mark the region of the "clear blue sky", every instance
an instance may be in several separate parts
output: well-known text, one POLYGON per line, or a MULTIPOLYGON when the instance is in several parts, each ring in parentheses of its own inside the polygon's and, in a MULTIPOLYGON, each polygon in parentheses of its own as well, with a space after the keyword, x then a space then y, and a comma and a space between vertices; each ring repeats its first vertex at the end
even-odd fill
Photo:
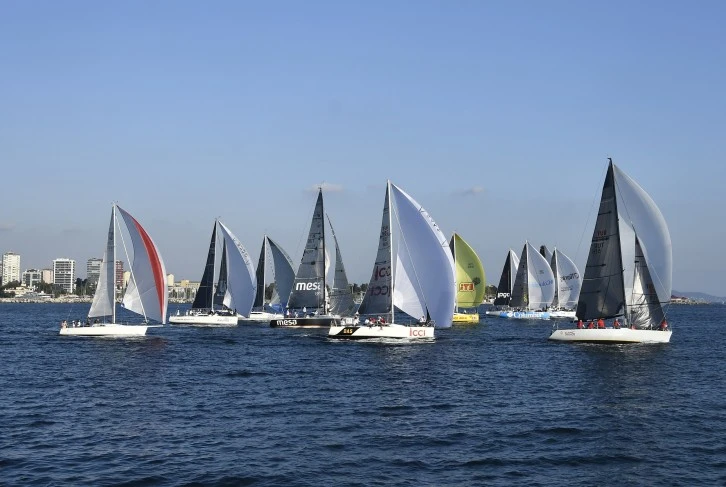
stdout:
POLYGON ((448 235, 455 229, 480 253, 490 282, 497 281, 508 247, 520 251, 525 239, 558 247, 583 266, 608 155, 652 195, 669 223, 674 251, 674 288, 724 296, 726 181, 726 4, 718 1, 384 2, 182 2, 0 1, 0 252, 20 252, 22 268, 47 267, 56 256, 76 258, 85 274, 85 259, 102 254, 112 200, 139 218, 160 247, 169 271, 182 278, 200 279, 213 218, 219 215, 256 257, 264 231, 281 243, 298 263, 315 199, 309 188, 324 181, 337 190, 326 194, 326 206, 336 228, 351 281, 367 282, 375 255, 385 181, 388 177, 424 205, 448 235))

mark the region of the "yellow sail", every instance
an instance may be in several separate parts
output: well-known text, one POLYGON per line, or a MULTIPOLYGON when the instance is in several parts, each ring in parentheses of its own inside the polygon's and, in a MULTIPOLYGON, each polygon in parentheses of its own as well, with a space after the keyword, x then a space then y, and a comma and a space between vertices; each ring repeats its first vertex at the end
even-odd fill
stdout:
POLYGON ((454 233, 450 244, 453 251, 455 262, 457 294, 456 295, 456 308, 474 308, 480 305, 484 298, 486 283, 485 273, 481 262, 476 253, 458 234, 454 233))

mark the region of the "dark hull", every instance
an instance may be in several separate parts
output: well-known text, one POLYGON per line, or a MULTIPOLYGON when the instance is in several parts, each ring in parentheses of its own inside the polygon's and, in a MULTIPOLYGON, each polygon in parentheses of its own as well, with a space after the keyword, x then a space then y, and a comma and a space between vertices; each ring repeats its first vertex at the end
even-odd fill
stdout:
POLYGON ((331 326, 336 326, 340 325, 340 318, 329 316, 318 316, 316 317, 303 317, 295 318, 275 319, 270 321, 270 327, 299 328, 328 328, 331 326))

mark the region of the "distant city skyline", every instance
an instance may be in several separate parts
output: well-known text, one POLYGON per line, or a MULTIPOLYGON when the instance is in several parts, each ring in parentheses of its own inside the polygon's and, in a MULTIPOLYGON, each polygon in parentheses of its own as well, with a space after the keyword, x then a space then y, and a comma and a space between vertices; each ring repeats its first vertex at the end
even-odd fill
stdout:
POLYGON ((726 296, 726 255, 719 248, 726 235, 722 212, 726 205, 722 184, 726 177, 726 28, 725 2, 457 2, 243 2, 199 3, 84 2, 72 9, 62 2, 5 2, 0 20, 0 43, 6 69, 0 80, 0 158, 6 183, 0 196, 0 252, 15 251, 22 255, 24 269, 47 267, 59 255, 75 259, 83 273, 88 258, 102 256, 112 201, 116 201, 142 223, 157 244, 170 273, 197 281, 201 276, 212 221, 219 216, 255 257, 265 232, 282 245, 297 268, 310 221, 316 185, 324 184, 326 202, 351 282, 368 283, 375 258, 385 182, 389 178, 422 204, 448 236, 455 230, 480 254, 490 284, 497 282, 508 248, 520 253, 525 240, 563 250, 583 271, 608 156, 652 196, 667 220, 673 242, 673 289, 726 296))

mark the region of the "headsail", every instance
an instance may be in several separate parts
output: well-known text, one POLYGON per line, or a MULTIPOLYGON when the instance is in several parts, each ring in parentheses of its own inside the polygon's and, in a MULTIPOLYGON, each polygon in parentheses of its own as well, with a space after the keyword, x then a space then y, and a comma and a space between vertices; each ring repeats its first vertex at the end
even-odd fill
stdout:
POLYGON ((88 316, 90 318, 109 316, 113 314, 115 302, 115 271, 114 256, 115 212, 112 208, 112 212, 107 240, 107 244, 104 253, 97 285, 91 306, 88 316))
POLYGON ((576 306, 579 296, 582 281, 579 271, 573 261, 558 249, 555 248, 551 262, 551 267, 557 282, 555 293, 555 298, 552 303, 552 307, 559 307, 567 309, 571 309, 576 306))
POLYGON ((244 247, 234 235, 222 222, 218 222, 225 242, 229 250, 228 255, 229 278, 227 285, 227 292, 225 296, 224 305, 230 309, 235 309, 244 316, 249 316, 255 298, 257 283, 255 275, 255 271, 252 260, 244 247))
POLYGON ((129 214, 117 205, 118 210, 122 216, 132 241, 133 251, 133 258, 130 264, 131 277, 123 299, 124 306, 130 310, 162 323, 166 323, 166 317, 168 298, 165 267, 157 248, 153 241, 143 227, 129 214))
POLYGON ((223 245, 222 256, 217 284, 214 296, 214 305, 223 305, 225 301, 228 289, 227 283, 228 279, 227 250, 226 241, 223 240, 223 245))
POLYGON ((288 302, 288 308, 322 308, 324 304, 325 271, 323 201, 322 190, 319 191, 306 244, 288 302))
POLYGON ((370 314, 383 315, 390 319, 392 308, 392 260, 391 237, 391 219, 389 197, 389 188, 387 184, 380 232, 378 250, 371 278, 365 294, 358 311, 362 315, 370 314))
POLYGON ((495 299, 493 304, 497 306, 509 306, 512 292, 519 264, 519 260, 514 251, 510 249, 507 254, 497 290, 497 296, 495 299))
POLYGON ((287 253, 274 241, 266 236, 272 258, 273 266, 275 287, 271 301, 271 304, 275 304, 280 303, 284 306, 292 288, 295 275, 291 260, 287 253))
POLYGON ((355 309, 355 305, 343 263, 342 256, 337 239, 330 220, 330 216, 326 215, 330 226, 332 235, 334 239, 336 254, 334 281, 330 294, 330 313, 345 316, 352 314, 353 310, 355 309))
POLYGON ((454 258, 456 273, 456 306, 467 308, 477 307, 482 301, 485 293, 486 281, 484 270, 481 261, 473 248, 456 233, 454 233, 451 238, 449 245, 454 258))
POLYGON ((664 318, 664 313, 656 291, 656 287, 651 277, 643 251, 637 236, 635 242, 635 262, 633 286, 632 301, 629 307, 628 319, 628 323, 640 329, 653 329, 657 328, 664 318))
POLYGON ((438 327, 450 327, 455 303, 455 283, 453 258, 448 248, 448 241, 437 225, 425 209, 409 195, 392 183, 389 183, 395 204, 396 221, 400 230, 400 236, 397 248, 398 254, 394 285, 393 304, 414 318, 420 317, 426 310, 438 327))
POLYGON ((217 222, 215 221, 210 242, 207 258, 201 281, 192 305, 193 309, 211 309, 213 306, 214 280, 215 268, 216 240, 217 222))
POLYGON ((266 264, 266 254, 267 236, 264 236, 256 270, 256 276, 257 286, 255 298, 253 305, 253 309, 262 309, 264 305, 266 280, 265 278, 266 264))

